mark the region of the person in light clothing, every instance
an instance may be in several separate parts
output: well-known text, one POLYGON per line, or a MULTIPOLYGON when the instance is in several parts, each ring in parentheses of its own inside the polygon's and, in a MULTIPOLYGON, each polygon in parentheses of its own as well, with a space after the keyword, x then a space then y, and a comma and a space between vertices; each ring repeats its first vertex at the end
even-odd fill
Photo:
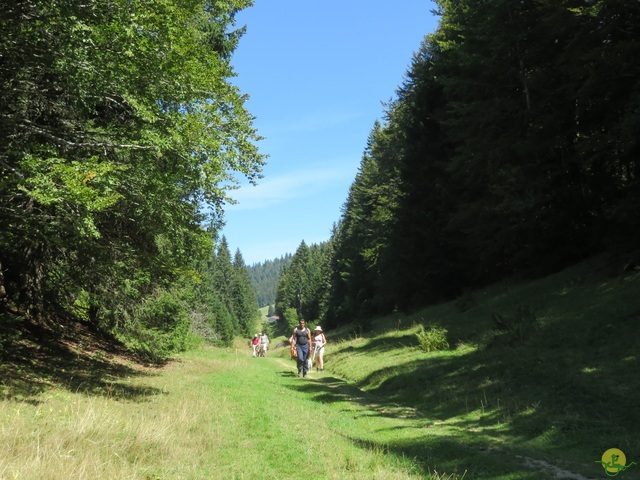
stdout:
POLYGON ((262 356, 266 356, 267 351, 269 343, 269 340, 267 334, 263 331, 260 337, 260 343, 262 351, 262 356))
POLYGON ((314 331, 313 344, 313 354, 315 361, 317 371, 324 371, 324 354, 325 346, 327 342, 324 334, 322 330, 321 326, 316 326, 314 331))

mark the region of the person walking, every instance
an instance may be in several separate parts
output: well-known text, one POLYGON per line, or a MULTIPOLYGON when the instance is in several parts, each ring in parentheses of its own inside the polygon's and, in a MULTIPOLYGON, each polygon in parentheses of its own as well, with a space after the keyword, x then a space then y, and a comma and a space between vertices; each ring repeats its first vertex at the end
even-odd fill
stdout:
POLYGON ((324 348, 327 342, 321 326, 316 326, 314 331, 313 344, 313 358, 315 362, 317 371, 324 371, 324 348))
POLYGON ((298 377, 306 377, 309 369, 309 365, 308 361, 311 349, 312 335, 310 330, 306 327, 306 323, 304 319, 300 319, 297 327, 293 331, 290 341, 293 346, 295 346, 297 354, 297 359, 298 377))
POLYGON ((268 350, 269 341, 268 337, 265 331, 263 331, 260 337, 261 352, 261 356, 265 356, 266 358, 267 348, 268 350))
POLYGON ((251 343, 254 359, 257 355, 257 349, 259 345, 260 341, 258 333, 256 333, 251 341, 251 343))

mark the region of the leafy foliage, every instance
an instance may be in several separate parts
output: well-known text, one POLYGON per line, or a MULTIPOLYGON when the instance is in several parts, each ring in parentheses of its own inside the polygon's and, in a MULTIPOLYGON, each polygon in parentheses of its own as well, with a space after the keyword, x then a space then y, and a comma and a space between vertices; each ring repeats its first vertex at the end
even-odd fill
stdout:
POLYGON ((227 240, 224 236, 215 248, 210 253, 209 260, 201 265, 202 277, 196 286, 191 304, 194 325, 198 331, 204 334, 208 341, 215 344, 227 346, 231 344, 236 335, 248 335, 258 315, 257 304, 255 298, 241 254, 237 250, 233 263, 230 258, 227 240))
POLYGON ((173 352, 180 351, 185 349, 191 322, 187 305, 169 291, 164 291, 146 299, 137 308, 134 315, 136 319, 135 328, 128 330, 122 330, 123 343, 128 346, 130 350, 151 361, 157 362, 163 360, 173 352))
POLYGON ((289 332, 293 330, 297 326, 299 321, 301 318, 295 308, 289 307, 284 310, 283 317, 285 321, 287 327, 286 331, 289 332))
POLYGON ((233 266, 235 277, 232 283, 232 302, 234 316, 238 318, 239 328, 239 332, 248 336, 258 315, 257 307, 258 306, 255 293, 252 287, 247 268, 244 262, 241 252, 237 249, 233 262, 233 266))
POLYGON ((161 0, 154 2, 116 0, 63 3, 52 0, 20 0, 0 5, 0 129, 3 133, 0 152, 0 301, 46 322, 60 314, 78 315, 102 329, 125 332, 160 332, 159 325, 148 327, 150 313, 167 308, 162 317, 169 327, 182 331, 184 326, 174 318, 176 304, 160 299, 178 283, 198 278, 198 266, 212 248, 212 235, 222 223, 222 207, 239 174, 253 181, 260 176, 263 159, 254 143, 260 139, 252 126, 253 117, 243 108, 245 98, 229 80, 234 75, 230 58, 244 29, 233 30, 235 13, 251 4, 250 0, 188 1, 161 0))

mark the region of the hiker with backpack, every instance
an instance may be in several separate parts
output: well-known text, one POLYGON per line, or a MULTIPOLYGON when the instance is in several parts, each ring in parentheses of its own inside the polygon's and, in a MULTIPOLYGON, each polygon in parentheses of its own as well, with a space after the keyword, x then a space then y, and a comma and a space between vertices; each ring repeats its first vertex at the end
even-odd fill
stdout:
POLYGON ((296 347, 298 375, 300 377, 306 377, 309 369, 309 364, 308 360, 310 359, 312 336, 311 331, 306 327, 306 323, 304 319, 300 319, 298 326, 294 328, 292 336, 290 338, 291 345, 296 347))

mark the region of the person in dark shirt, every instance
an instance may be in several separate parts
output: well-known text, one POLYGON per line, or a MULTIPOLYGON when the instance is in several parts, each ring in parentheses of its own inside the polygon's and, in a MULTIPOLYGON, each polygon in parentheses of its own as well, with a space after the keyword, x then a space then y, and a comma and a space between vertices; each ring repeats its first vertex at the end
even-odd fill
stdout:
POLYGON ((306 327, 306 323, 304 319, 300 319, 297 327, 293 331, 290 341, 293 346, 295 346, 297 353, 297 359, 298 377, 306 377, 309 369, 309 363, 308 361, 311 350, 312 335, 310 330, 306 327))

